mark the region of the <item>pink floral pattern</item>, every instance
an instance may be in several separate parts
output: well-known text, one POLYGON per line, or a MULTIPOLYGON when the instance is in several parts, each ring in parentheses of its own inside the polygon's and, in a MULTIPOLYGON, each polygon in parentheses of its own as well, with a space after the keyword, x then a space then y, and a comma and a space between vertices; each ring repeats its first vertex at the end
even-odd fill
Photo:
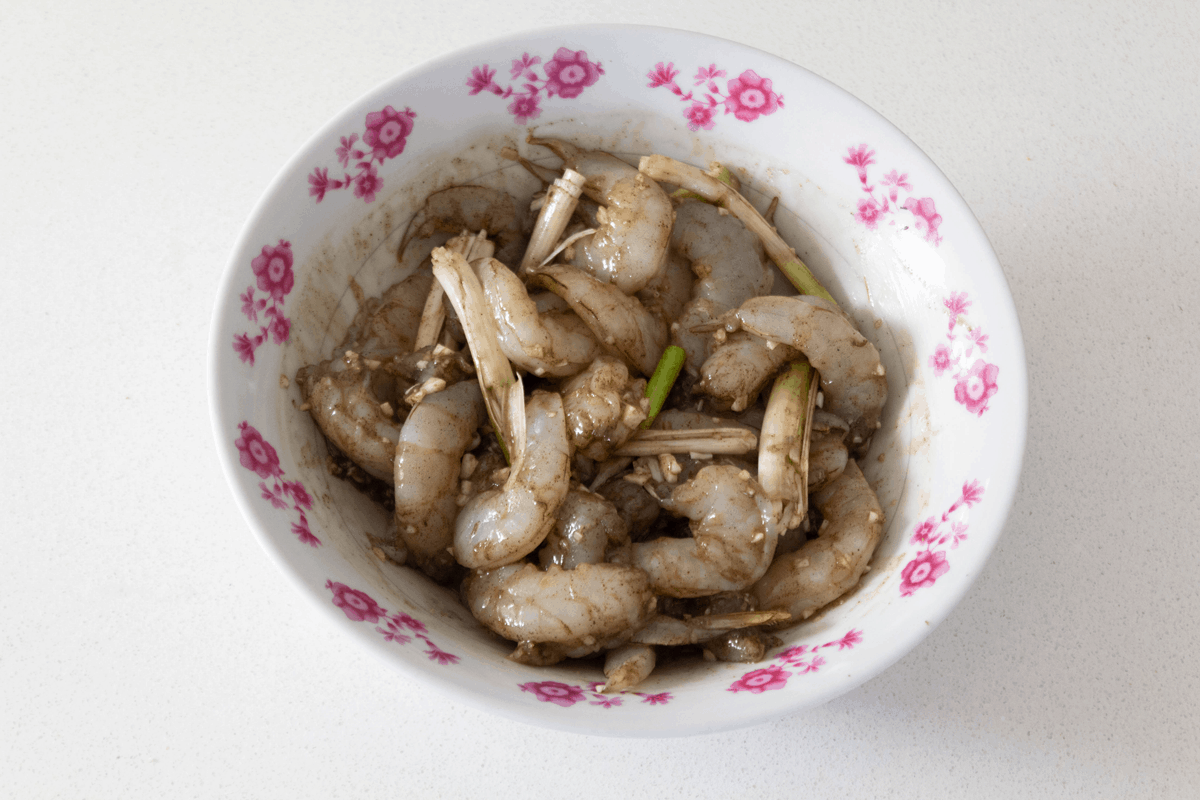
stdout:
POLYGON ((239 452, 239 459, 242 466, 260 477, 259 487, 262 499, 267 500, 275 509, 296 511, 299 520, 292 523, 292 531, 302 543, 316 548, 322 543, 310 530, 305 511, 312 508, 313 500, 300 481, 286 481, 276 451, 247 420, 238 424, 240 435, 233 443, 239 452))
POLYGON ((716 79, 726 77, 727 73, 713 64, 698 69, 692 80, 692 88, 685 92, 674 79, 680 74, 672 62, 659 62, 647 74, 650 88, 665 87, 679 98, 681 102, 688 103, 683 112, 690 131, 711 130, 715 127, 716 110, 723 107, 723 114, 733 114, 736 119, 749 123, 765 115, 770 115, 784 106, 782 95, 774 91, 771 80, 760 76, 752 70, 747 70, 726 82, 723 93, 716 79))
POLYGON ((509 72, 511 80, 521 84, 521 90, 515 89, 513 82, 503 87, 495 81, 496 71, 487 64, 473 67, 466 83, 470 96, 488 92, 504 99, 512 99, 507 108, 517 124, 524 125, 541 115, 543 101, 556 96, 563 99, 573 99, 579 97, 585 89, 597 83, 604 70, 599 61, 590 61, 585 51, 574 51, 561 46, 544 65, 541 57, 523 53, 521 58, 512 60, 509 72), (534 68, 542 64, 543 78, 534 68))
POLYGON ((251 268, 255 276, 256 284, 251 284, 240 297, 242 304, 241 310, 248 320, 259 325, 257 334, 245 333, 235 334, 232 346, 241 361, 253 366, 257 349, 269 340, 273 340, 277 345, 287 341, 290 335, 291 320, 282 312, 285 298, 294 286, 293 257, 290 242, 281 239, 276 246, 264 246, 260 254, 251 260, 251 268))
POLYGON ((966 510, 981 502, 985 488, 975 479, 964 483, 959 496, 940 517, 928 517, 915 526, 910 543, 924 547, 901 569, 900 595, 907 598, 919 589, 932 586, 950 569, 947 548, 954 551, 967 537, 968 526, 966 510))
POLYGON ((427 635, 428 630, 424 623, 405 613, 390 613, 366 593, 339 582, 327 580, 325 586, 332 594, 332 603, 343 611, 351 621, 375 624, 375 631, 382 635, 385 641, 406 645, 418 640, 425 645, 424 652, 430 660, 444 666, 458 664, 460 657, 438 647, 427 635))
POLYGON ((862 642, 862 631, 852 628, 842 637, 817 646, 800 645, 787 648, 776 655, 773 660, 781 663, 746 672, 726 689, 731 692, 745 692, 756 694, 785 688, 790 678, 816 672, 828 663, 820 651, 836 648, 836 652, 851 649, 862 642))
POLYGON ((979 325, 973 325, 966 315, 968 309, 972 304, 966 292, 953 292, 942 302, 949 315, 947 342, 938 344, 928 362, 936 378, 948 373, 955 382, 954 398, 970 413, 980 417, 988 408, 988 402, 998 391, 999 367, 979 357, 972 358, 976 352, 981 356, 988 351, 988 336, 979 325))
POLYGON ((868 167, 875 164, 875 151, 868 148, 868 144, 861 144, 856 147, 850 147, 842 161, 855 168, 861 189, 865 196, 858 199, 855 218, 872 231, 886 219, 889 225, 896 225, 895 213, 900 210, 908 211, 913 217, 913 224, 926 241, 935 246, 939 245, 942 238, 938 229, 942 221, 941 215, 937 213, 935 201, 930 197, 918 198, 914 195, 906 173, 893 169, 881 178, 878 183, 871 183, 868 167), (910 195, 900 200, 901 192, 910 195))
POLYGON ((373 202, 384 185, 376 167, 402 154, 409 136, 413 131, 417 114, 406 106, 401 112, 389 104, 381 110, 367 113, 364 124, 365 130, 361 137, 356 133, 340 137, 340 143, 334 153, 343 171, 342 178, 329 178, 329 168, 318 167, 308 176, 309 194, 321 202, 329 191, 352 189, 355 196, 367 203, 373 202), (352 161, 355 171, 350 173, 352 161))
POLYGON ((566 708, 585 701, 590 705, 605 709, 620 707, 628 697, 640 697, 642 703, 653 705, 667 704, 674 697, 668 692, 650 694, 639 692, 621 692, 617 694, 604 694, 599 691, 603 686, 603 682, 592 682, 584 686, 563 683, 556 681, 540 681, 517 684, 522 691, 530 693, 540 702, 547 702, 566 708))

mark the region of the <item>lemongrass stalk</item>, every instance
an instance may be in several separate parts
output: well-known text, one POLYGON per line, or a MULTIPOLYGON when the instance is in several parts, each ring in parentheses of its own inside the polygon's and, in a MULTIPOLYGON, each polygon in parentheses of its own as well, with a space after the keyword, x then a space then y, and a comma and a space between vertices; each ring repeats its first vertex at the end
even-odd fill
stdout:
POLYGON ((708 201, 725 208, 760 238, 769 257, 801 293, 821 297, 836 304, 835 300, 817 280, 795 252, 753 206, 739 193, 729 186, 698 168, 661 155, 650 155, 640 159, 639 170, 654 180, 675 184, 696 194, 708 201))
MULTIPOLYGON (((443 302, 444 291, 440 283, 436 281, 431 285, 420 320, 414 343, 414 352, 433 345, 438 341, 445 318, 443 302)), ((466 230, 451 239, 445 245, 447 249, 462 254, 469 262, 477 250, 482 249, 482 242, 486 241, 486 231, 481 231, 477 234, 471 234, 466 230)))
POLYGON ((797 527, 807 515, 808 452, 816 390, 816 374, 806 359, 795 360, 776 380, 769 397, 762 428, 758 460, 758 479, 768 497, 784 502, 783 521, 786 529, 797 527))
POLYGON ((486 299, 482 285, 463 254, 440 246, 431 253, 434 274, 455 309, 467 340, 489 417, 507 461, 511 464, 523 455, 524 425, 525 421, 523 383, 513 371, 499 344, 499 334, 486 299))
POLYGON ((715 428, 676 430, 640 430, 630 439, 614 451, 613 456, 655 456, 666 453, 677 454, 689 453, 739 455, 755 451, 758 445, 758 439, 752 431, 740 428, 723 427, 715 428))
POLYGON ((641 428, 646 429, 650 428, 654 420, 661 410, 686 360, 686 352, 680 347, 672 345, 665 349, 646 387, 645 396, 651 400, 647 418, 641 423, 641 428))
POLYGON ((568 167, 560 178, 556 178, 549 188, 545 201, 540 210, 538 218, 518 271, 522 275, 532 266, 540 265, 551 252, 566 228, 577 206, 586 177, 568 167))

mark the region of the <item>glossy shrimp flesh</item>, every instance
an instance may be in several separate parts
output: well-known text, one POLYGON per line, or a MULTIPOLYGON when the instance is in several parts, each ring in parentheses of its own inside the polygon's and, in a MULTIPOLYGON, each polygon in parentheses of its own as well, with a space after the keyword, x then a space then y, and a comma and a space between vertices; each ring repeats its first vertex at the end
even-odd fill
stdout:
POLYGON ((645 396, 645 379, 632 379, 626 366, 622 361, 610 356, 603 356, 594 360, 588 368, 563 384, 562 393, 569 438, 577 451, 594 460, 602 461, 634 435, 647 416, 649 402, 645 396))
POLYGON ((882 534, 884 518, 878 499, 855 462, 850 459, 839 477, 823 490, 814 494, 811 499, 825 517, 817 538, 808 541, 795 551, 779 556, 763 576, 751 588, 761 608, 789 610, 794 620, 806 619, 819 609, 840 597, 855 586, 865 570, 882 534))
POLYGON ((556 393, 535 391, 525 404, 525 432, 515 437, 516 449, 509 477, 502 488, 477 494, 462 508, 455 523, 454 554, 460 564, 472 569, 497 567, 518 561, 536 549, 554 526, 559 508, 567 496, 570 477, 570 451, 561 396, 556 393))
POLYGON ((886 374, 877 349, 853 325, 843 313, 829 302, 813 296, 785 297, 770 296, 752 298, 726 317, 725 329, 731 332, 740 328, 764 339, 791 346, 803 353, 820 374, 824 400, 823 408, 846 420, 850 426, 850 448, 860 454, 865 452, 879 423, 882 408, 887 396, 886 374))
POLYGON ((448 551, 453 541, 454 525, 458 510, 455 491, 447 491, 448 487, 458 487, 464 453, 485 417, 483 399, 476 381, 464 381, 429 396, 412 411, 401 430, 395 453, 394 468, 395 523, 398 536, 408 548, 411 561, 436 580, 445 580, 453 569, 454 558, 448 551))
POLYGON ((629 295, 641 290, 657 276, 663 265, 672 229, 673 211, 669 197, 658 184, 615 156, 601 151, 586 151, 564 141, 531 139, 531 143, 545 145, 563 159, 565 166, 586 176, 583 193, 602 206, 597 213, 595 234, 577 245, 577 264, 605 283, 612 283, 629 295))
POLYGON ((541 312, 516 274, 497 259, 483 259, 472 264, 479 279, 497 327, 501 349, 513 364, 539 376, 569 376, 580 372, 593 362, 602 352, 599 344, 585 324, 570 310, 541 312))
POLYGON ((554 565, 570 571, 582 563, 628 563, 630 542, 627 525, 612 502, 597 494, 572 488, 561 506, 553 529, 538 552, 539 562, 544 569, 554 565))
POLYGON ((750 298, 766 294, 772 287, 774 279, 773 271, 765 257, 761 241, 738 220, 712 204, 688 199, 676 211, 675 223, 671 235, 671 248, 689 261, 695 277, 692 297, 710 299, 721 312, 737 307, 750 298))
POLYGON ((678 539, 664 537, 633 545, 633 563, 646 571, 657 593, 677 597, 694 597, 721 591, 736 591, 748 587, 761 577, 771 563, 780 529, 780 504, 767 498, 749 472, 730 465, 705 466, 690 480, 678 486, 663 504, 664 509, 691 519, 692 538, 678 539))
POLYGON ((642 626, 655 609, 655 598, 646 573, 632 566, 612 563, 581 564, 567 571, 554 564, 543 571, 532 564, 517 563, 490 569, 477 570, 466 580, 465 593, 468 606, 477 620, 494 632, 512 641, 557 645, 561 655, 594 652, 610 641, 642 626))

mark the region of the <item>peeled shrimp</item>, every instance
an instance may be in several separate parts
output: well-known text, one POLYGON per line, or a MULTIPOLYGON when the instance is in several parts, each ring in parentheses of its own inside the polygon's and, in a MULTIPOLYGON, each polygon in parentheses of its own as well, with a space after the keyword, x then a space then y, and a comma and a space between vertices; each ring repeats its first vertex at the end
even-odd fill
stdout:
POLYGON ((679 486, 662 505, 669 511, 688 517, 691 521, 692 538, 683 539, 663 538, 633 545, 633 563, 648 572, 656 593, 677 597, 694 597, 721 591, 734 591, 746 588, 759 579, 771 563, 780 529, 779 518, 782 504, 768 499, 747 471, 728 465, 713 465, 702 468, 694 478, 679 486))
MULTIPOLYGON (((382 480, 391 480, 396 443, 400 438, 401 422, 395 418, 394 411, 402 407, 397 397, 381 394, 374 382, 376 372, 355 351, 347 351, 343 356, 303 370, 297 375, 305 402, 313 419, 329 441, 366 472, 382 480)), ((386 378, 386 374, 379 372, 380 378, 386 378)))
POLYGON ((602 356, 593 361, 588 368, 565 383, 562 388, 563 403, 566 414, 568 434, 574 447, 584 455, 598 461, 606 460, 612 452, 623 444, 637 432, 640 424, 647 418, 649 402, 644 396, 646 383, 644 379, 632 380, 624 362, 610 356, 602 356))
POLYGON ((855 462, 850 459, 839 479, 810 498, 825 517, 818 538, 808 541, 796 551, 779 556, 766 573, 751 589, 761 607, 788 610, 796 620, 805 619, 855 586, 866 568, 882 534, 884 518, 878 499, 855 462))
POLYGON ((558 655, 583 655, 601 648, 608 641, 640 627, 654 610, 655 599, 645 572, 632 566, 611 563, 581 564, 568 571, 554 564, 544 571, 527 562, 475 571, 465 582, 466 601, 473 615, 490 630, 512 641, 557 645, 558 655))
POLYGON ((848 452, 844 442, 848 427, 846 423, 832 414, 819 409, 814 412, 812 432, 810 442, 808 484, 810 493, 818 491, 831 483, 842 474, 848 461, 848 452))
POLYGON ((741 328, 765 339, 792 346, 803 353, 820 374, 825 408, 848 422, 850 426, 850 447, 860 453, 865 451, 873 434, 878 427, 881 410, 887 395, 886 373, 876 349, 832 303, 813 296, 785 297, 770 296, 753 298, 726 317, 725 329, 731 331, 741 328))
POLYGON ((569 490, 570 451, 561 396, 555 393, 535 391, 525 405, 525 429, 514 436, 513 466, 503 488, 481 493, 472 498, 461 511, 455 524, 454 553, 459 563, 469 568, 490 568, 513 563, 535 550, 554 526, 558 511, 569 490))
POLYGON ((510 195, 498 190, 474 185, 462 185, 447 188, 429 195, 424 205, 411 220, 398 251, 398 257, 402 258, 408 243, 413 240, 427 238, 438 232, 456 234, 465 229, 473 231, 485 229, 496 242, 496 257, 506 264, 518 263, 524 251, 525 242, 523 232, 524 210, 510 195))
POLYGON ((604 207, 597 213, 597 233, 576 245, 579 264, 602 282, 614 284, 628 295, 644 288, 659 272, 666 256, 672 226, 673 212, 669 198, 658 184, 613 155, 600 151, 586 151, 564 141, 529 139, 531 143, 547 146, 563 159, 566 167, 583 174, 587 179, 583 189, 584 194, 604 207))
POLYGON ((656 277, 641 290, 636 293, 637 297, 647 309, 670 323, 678 319, 683 313, 685 307, 691 298, 695 277, 687 260, 677 253, 669 251, 664 267, 656 277))
POLYGON ((761 241, 736 218, 705 202, 689 200, 678 207, 671 235, 671 248, 689 261, 696 277, 692 297, 710 299, 721 312, 741 305, 745 300, 768 293, 774 282, 773 271, 765 258, 761 241))
POLYGON ((750 405, 772 376, 784 364, 796 357, 797 351, 789 346, 772 342, 773 348, 763 339, 744 332, 739 332, 729 335, 724 343, 715 348, 700 368, 700 380, 694 389, 715 399, 717 408, 726 407, 738 413, 750 405))
POLYGON ((636 643, 623 645, 607 652, 603 669, 607 681, 600 691, 604 693, 613 693, 628 690, 645 680, 652 672, 656 663, 656 655, 654 647, 645 644, 636 643))
POLYGON ((412 411, 401 430, 395 453, 394 468, 395 521, 398 535, 407 547, 412 561, 433 578, 440 580, 447 578, 454 558, 447 551, 453 543, 454 525, 458 510, 455 500, 458 491, 447 491, 447 487, 457 487, 464 453, 484 419, 484 404, 476 381, 464 381, 429 396, 412 411))
POLYGON ((568 376, 581 372, 601 354, 600 345, 582 321, 572 311, 539 313, 536 303, 529 297, 524 284, 516 274, 497 259, 483 259, 472 264, 481 283, 498 330, 501 350, 512 363, 537 375, 568 376))
POLYGON ((530 270, 534 283, 549 289, 564 299, 592 331, 607 351, 622 358, 645 375, 651 375, 667 343, 667 325, 661 318, 651 313, 634 297, 629 296, 616 286, 600 282, 584 271, 564 265, 549 265, 530 270))
POLYGON ((570 570, 583 563, 628 563, 630 545, 627 525, 612 502, 597 494, 575 489, 570 491, 560 508, 553 531, 547 536, 538 554, 540 564, 544 568, 554 565, 570 570))
POLYGON ((787 612, 775 609, 763 611, 756 610, 697 616, 683 619, 665 615, 655 616, 632 636, 631 642, 636 643, 679 646, 707 641, 734 630, 762 625, 783 623, 791 618, 787 612))

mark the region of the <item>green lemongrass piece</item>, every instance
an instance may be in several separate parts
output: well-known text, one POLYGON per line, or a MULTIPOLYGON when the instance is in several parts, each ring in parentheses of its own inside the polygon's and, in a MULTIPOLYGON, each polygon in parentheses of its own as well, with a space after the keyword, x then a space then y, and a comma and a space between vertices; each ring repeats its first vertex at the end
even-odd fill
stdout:
POLYGON ((801 293, 821 297, 837 305, 835 299, 816 279, 795 252, 757 210, 739 193, 729 186, 698 168, 661 155, 650 155, 640 159, 639 170, 654 180, 675 184, 698 195, 703 199, 725 208, 760 238, 769 257, 801 293))
POLYGON ((686 360, 686 352, 680 347, 671 344, 664 351, 646 387, 645 396, 651 400, 648 415, 641 425, 642 429, 650 428, 654 420, 661 410, 686 360))
POLYGON ((614 456, 627 457, 655 456, 668 453, 677 454, 686 453, 740 455, 754 451, 758 445, 758 439, 750 429, 721 427, 715 428, 672 430, 638 430, 632 437, 613 452, 614 456))
MULTIPOLYGON (((739 188, 740 183, 730 170, 726 167, 716 162, 714 162, 708 174, 720 182, 730 187, 735 191, 739 188)), ((699 200, 703 202, 712 202, 701 195, 684 188, 680 188, 670 194, 671 197, 679 199, 692 199, 699 200)))

